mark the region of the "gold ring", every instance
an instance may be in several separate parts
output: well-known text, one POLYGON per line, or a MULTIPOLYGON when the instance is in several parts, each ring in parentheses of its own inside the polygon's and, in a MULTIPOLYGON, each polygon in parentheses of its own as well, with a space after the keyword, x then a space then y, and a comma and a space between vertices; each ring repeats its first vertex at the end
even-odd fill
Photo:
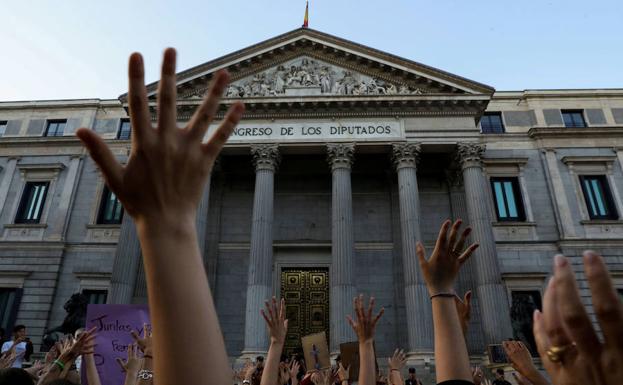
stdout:
POLYGON ((571 343, 563 346, 551 346, 546 352, 547 355, 550 361, 554 363, 561 363, 563 362, 564 354, 571 348, 575 348, 576 344, 575 343, 571 343))

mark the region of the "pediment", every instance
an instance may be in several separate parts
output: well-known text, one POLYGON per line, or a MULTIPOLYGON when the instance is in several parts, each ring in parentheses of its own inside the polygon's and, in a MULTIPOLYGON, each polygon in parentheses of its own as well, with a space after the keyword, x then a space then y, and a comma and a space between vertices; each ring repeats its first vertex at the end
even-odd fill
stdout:
MULTIPOLYGON (((228 99, 261 99, 268 102, 294 98, 318 97, 330 99, 371 97, 386 98, 411 96, 415 97, 445 95, 453 97, 481 95, 492 95, 494 88, 424 65, 314 30, 304 28, 295 30, 190 69, 178 73, 178 99, 184 100, 201 99, 207 90, 207 85, 214 72, 226 68, 232 76, 232 82, 226 94, 228 99)), ((158 83, 151 83, 147 88, 149 98, 155 101, 158 83)), ((122 102, 126 102, 127 94, 119 96, 122 102)))

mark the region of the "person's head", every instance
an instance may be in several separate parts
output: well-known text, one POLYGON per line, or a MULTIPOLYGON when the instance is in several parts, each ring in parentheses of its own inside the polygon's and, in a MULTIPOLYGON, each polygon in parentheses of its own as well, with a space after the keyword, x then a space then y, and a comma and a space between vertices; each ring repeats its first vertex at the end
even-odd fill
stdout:
POLYGON ((503 369, 499 368, 496 371, 496 379, 504 379, 504 375, 505 373, 503 369))
POLYGON ((26 336, 26 329, 25 325, 19 324, 20 325, 16 325, 13 329, 13 335, 15 339, 21 338, 25 338, 26 336))
POLYGON ((6 369, 0 369, 0 384, 23 385, 35 385, 35 381, 31 375, 23 369, 17 368, 8 368, 6 369))
POLYGON ((264 357, 262 356, 257 356, 256 359, 256 366, 259 370, 259 368, 263 368, 264 364, 264 357))
POLYGON ((416 372, 415 368, 411 367, 408 369, 409 379, 413 379, 412 380, 416 378, 416 372))

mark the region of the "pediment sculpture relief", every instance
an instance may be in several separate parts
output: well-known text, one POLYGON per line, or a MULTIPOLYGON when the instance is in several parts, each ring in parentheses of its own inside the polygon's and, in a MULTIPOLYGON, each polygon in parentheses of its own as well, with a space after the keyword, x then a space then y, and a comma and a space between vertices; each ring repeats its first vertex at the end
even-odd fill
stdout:
POLYGON ((409 95, 425 93, 422 89, 413 87, 403 84, 396 84, 380 79, 341 68, 311 58, 301 57, 290 61, 265 71, 256 74, 250 77, 238 80, 232 83, 227 90, 226 97, 235 98, 277 96, 337 95, 409 95))

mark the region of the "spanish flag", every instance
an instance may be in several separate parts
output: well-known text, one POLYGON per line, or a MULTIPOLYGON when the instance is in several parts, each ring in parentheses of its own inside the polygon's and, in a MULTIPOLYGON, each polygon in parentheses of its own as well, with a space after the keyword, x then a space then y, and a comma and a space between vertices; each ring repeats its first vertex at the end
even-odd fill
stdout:
POLYGON ((308 28, 308 24, 309 20, 308 15, 308 1, 306 1, 306 8, 305 12, 304 23, 303 22, 302 28, 308 28))

